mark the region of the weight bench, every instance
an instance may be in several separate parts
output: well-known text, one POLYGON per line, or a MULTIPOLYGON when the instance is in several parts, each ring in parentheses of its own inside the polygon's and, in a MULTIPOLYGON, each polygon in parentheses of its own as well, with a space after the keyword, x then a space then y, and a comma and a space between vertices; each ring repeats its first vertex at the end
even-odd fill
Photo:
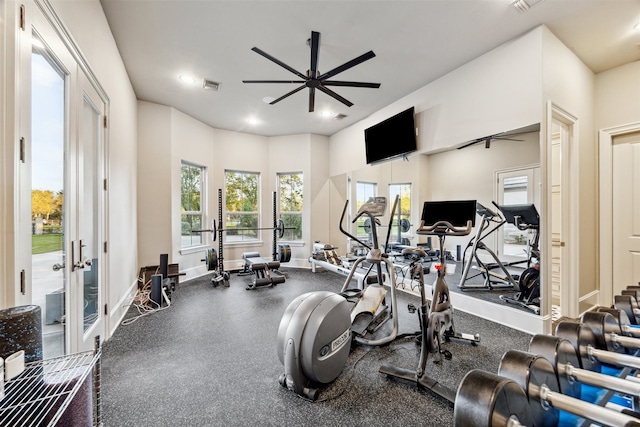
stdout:
POLYGON ((274 286, 280 283, 284 283, 286 279, 284 275, 277 274, 277 270, 280 266, 280 261, 270 261, 266 260, 257 252, 246 252, 242 254, 242 258, 245 262, 244 269, 242 273, 247 274, 253 274, 254 276, 253 282, 246 287, 247 290, 252 290, 259 287, 274 286), (271 274, 275 272, 275 275, 271 274))

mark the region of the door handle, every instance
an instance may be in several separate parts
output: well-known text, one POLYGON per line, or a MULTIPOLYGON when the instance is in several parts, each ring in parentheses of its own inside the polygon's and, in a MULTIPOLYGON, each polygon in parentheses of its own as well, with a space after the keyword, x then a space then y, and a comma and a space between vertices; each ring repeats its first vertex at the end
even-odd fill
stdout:
POLYGON ((65 268, 65 264, 64 263, 60 264, 61 263, 57 263, 52 266, 54 272, 55 271, 59 271, 61 269, 65 268))
POLYGON ((72 271, 74 271, 77 269, 82 269, 86 266, 82 259, 82 249, 84 246, 81 239, 78 241, 79 245, 79 255, 77 263, 75 260, 74 251, 74 245, 72 241, 71 249, 72 253, 71 254, 71 258, 73 263, 72 266, 72 271))

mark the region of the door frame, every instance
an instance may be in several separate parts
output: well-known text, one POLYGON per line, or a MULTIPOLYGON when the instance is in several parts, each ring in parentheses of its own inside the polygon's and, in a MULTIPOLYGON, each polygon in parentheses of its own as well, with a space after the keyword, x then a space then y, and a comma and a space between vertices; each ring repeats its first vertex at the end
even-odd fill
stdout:
MULTIPOLYGON (((93 341, 86 339, 90 331, 100 335, 102 341, 108 338, 110 330, 110 316, 106 304, 109 300, 108 284, 109 280, 109 257, 106 244, 108 236, 108 194, 107 187, 109 166, 108 129, 106 118, 109 114, 109 98, 90 67, 86 59, 48 0, 24 0, 24 29, 17 27, 11 36, 16 38, 20 46, 15 53, 17 67, 15 71, 15 84, 25 91, 24 82, 18 77, 30 69, 31 51, 31 29, 36 15, 40 14, 45 19, 37 18, 42 21, 36 29, 46 29, 47 37, 45 41, 55 44, 57 50, 70 57, 69 86, 66 90, 66 96, 70 99, 67 109, 67 146, 77 145, 79 126, 78 107, 82 107, 85 92, 80 81, 84 80, 98 97, 92 101, 101 103, 104 115, 100 124, 101 144, 97 153, 99 157, 99 177, 104 181, 96 191, 100 192, 98 235, 99 239, 99 269, 101 288, 99 299, 103 304, 97 309, 103 321, 98 330, 91 329, 83 334, 83 316, 74 316, 72 321, 79 323, 74 326, 66 325, 65 353, 73 353, 83 350, 83 343, 90 342, 93 349, 93 341)), ((26 263, 27 251, 30 257, 30 247, 26 250, 20 242, 31 230, 30 221, 26 222, 23 218, 27 205, 30 211, 30 196, 25 193, 24 189, 27 176, 22 174, 26 167, 20 167, 20 160, 16 156, 15 161, 21 177, 14 184, 20 203, 14 211, 16 227, 20 230, 15 242, 17 271, 25 270, 27 288, 30 288, 31 279, 30 268, 26 263)), ((23 91, 14 101, 16 120, 19 124, 18 137, 25 136, 29 142, 31 105, 30 101, 26 101, 23 91)), ((67 282, 65 302, 67 313, 75 309, 68 294, 72 291, 71 283, 74 279, 68 278, 67 282)), ((13 302, 8 297, 6 302, 11 305, 31 303, 17 292, 13 302)), ((66 240, 66 251, 70 254, 70 246, 74 244, 71 233, 66 240)), ((65 177, 65 185, 74 185, 72 177, 65 177)), ((29 148, 30 144, 26 143, 26 158, 30 158, 29 148)), ((70 232, 69 218, 65 218, 66 229, 70 232)), ((76 159, 65 158, 70 166, 76 159)), ((73 260, 68 259, 67 268, 73 260)))
MULTIPOLYGON (((552 216, 551 193, 552 154, 551 145, 553 134, 553 121, 559 122, 565 125, 567 131, 565 137, 561 138, 561 189, 574 189, 579 188, 578 151, 575 146, 579 141, 579 127, 578 118, 553 102, 548 100, 546 111, 546 121, 545 132, 541 152, 545 167, 542 173, 542 199, 541 228, 544 232, 541 236, 541 263, 544 267, 542 271, 543 279, 541 286, 543 309, 542 313, 551 314, 552 273, 551 269, 552 261, 551 253, 552 247, 552 239, 550 223, 552 216)), ((579 261, 579 221, 573 221, 569 219, 578 217, 579 203, 579 191, 562 191, 561 196, 562 211, 561 218, 561 228, 565 244, 562 248, 560 273, 561 287, 561 311, 564 316, 576 318, 579 316, 579 273, 578 269, 579 261)))
POLYGON ((600 264, 599 275, 600 304, 609 305, 613 300, 613 222, 613 142, 616 137, 632 133, 640 132, 640 121, 628 124, 601 129, 598 133, 599 145, 599 253, 600 264))

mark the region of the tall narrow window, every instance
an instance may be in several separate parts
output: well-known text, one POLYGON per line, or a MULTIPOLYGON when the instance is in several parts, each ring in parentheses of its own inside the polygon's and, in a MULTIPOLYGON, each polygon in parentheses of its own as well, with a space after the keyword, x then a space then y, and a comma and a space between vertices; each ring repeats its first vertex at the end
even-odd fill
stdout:
MULTIPOLYGON (((377 192, 377 184, 368 182, 357 182, 356 187, 356 209, 358 209, 370 198, 376 196, 377 192)), ((367 217, 360 217, 356 223, 356 236, 360 238, 368 238, 372 235, 368 227, 365 227, 365 221, 367 217)))
POLYGON ((303 173, 296 173, 278 174, 279 198, 279 208, 280 216, 286 229, 283 236, 283 240, 302 240, 302 222, 303 200, 303 173))
POLYGON ((255 173, 234 171, 226 171, 225 176, 226 212, 225 223, 223 228, 227 230, 225 234, 227 242, 236 242, 257 241, 259 238, 258 230, 259 226, 259 174, 255 173))
POLYGON ((404 183, 402 184, 389 184, 389 209, 391 213, 396 196, 399 196, 398 203, 396 209, 391 232, 391 236, 396 239, 396 242, 403 244, 408 243, 403 241, 403 233, 408 233, 407 227, 409 227, 411 216, 411 183, 404 183))
POLYGON ((200 166, 182 162, 181 169, 181 247, 184 248, 203 244, 202 237, 202 233, 194 233, 192 230, 202 229, 203 219, 203 178, 205 174, 205 168, 200 166))

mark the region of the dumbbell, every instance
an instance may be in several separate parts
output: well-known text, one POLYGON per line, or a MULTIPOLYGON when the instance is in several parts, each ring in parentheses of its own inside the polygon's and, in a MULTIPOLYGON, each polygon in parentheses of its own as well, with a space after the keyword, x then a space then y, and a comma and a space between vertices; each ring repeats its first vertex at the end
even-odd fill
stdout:
POLYGON ((627 314, 631 324, 636 325, 640 325, 640 307, 637 302, 640 295, 640 288, 638 289, 633 289, 623 290, 621 294, 614 296, 614 307, 623 311, 627 314))
POLYGON ((556 426, 559 422, 563 412, 601 424, 611 426, 640 426, 640 420, 623 413, 562 394, 559 390, 559 386, 554 368, 548 360, 542 356, 518 350, 509 350, 503 356, 498 371, 498 375, 515 381, 525 392, 528 398, 533 426, 556 426))
POLYGON ((467 373, 459 385, 454 404, 454 427, 467 427, 471 426, 482 427, 509 427, 532 426, 532 421, 528 399, 522 388, 512 380, 497 375, 483 370, 475 369, 467 373))
POLYGON ((558 324, 556 328, 555 335, 561 338, 568 340, 574 348, 579 358, 580 368, 598 372, 602 372, 601 364, 605 364, 622 368, 640 369, 640 358, 635 356, 608 351, 606 349, 598 348, 598 340, 593 330, 588 326, 582 323, 570 321, 563 321, 558 324))
POLYGON ((560 337, 538 334, 531 339, 529 346, 529 353, 541 355, 550 362, 556 373, 560 392, 565 395, 598 404, 602 401, 607 402, 613 395, 607 391, 619 393, 633 396, 633 405, 626 405, 636 409, 640 392, 640 383, 580 368, 580 363, 573 345, 568 341, 560 337))
POLYGON ((637 328, 632 328, 627 325, 620 324, 620 320, 624 322, 626 320, 622 310, 618 313, 617 319, 610 311, 593 311, 585 312, 581 318, 582 323, 590 327, 594 333, 597 341, 596 347, 610 351, 633 354, 640 348, 640 339, 628 335, 632 334, 636 334, 640 332, 637 328))

